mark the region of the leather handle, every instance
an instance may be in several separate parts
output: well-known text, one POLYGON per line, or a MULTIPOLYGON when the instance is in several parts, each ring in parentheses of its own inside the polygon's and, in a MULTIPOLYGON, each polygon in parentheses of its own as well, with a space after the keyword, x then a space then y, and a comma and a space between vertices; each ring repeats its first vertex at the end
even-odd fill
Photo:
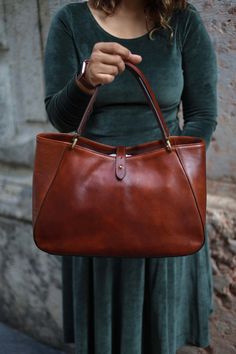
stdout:
MULTIPOLYGON (((168 142, 169 136, 169 130, 166 124, 164 119, 160 108, 154 93, 148 81, 141 70, 135 65, 125 60, 125 66, 135 77, 143 90, 146 97, 149 105, 154 113, 158 124, 161 130, 164 140, 168 142)), ((78 135, 81 135, 87 122, 90 115, 93 109, 93 105, 97 96, 98 88, 101 84, 96 86, 94 93, 93 93, 86 109, 81 120, 78 128, 76 131, 78 135)))

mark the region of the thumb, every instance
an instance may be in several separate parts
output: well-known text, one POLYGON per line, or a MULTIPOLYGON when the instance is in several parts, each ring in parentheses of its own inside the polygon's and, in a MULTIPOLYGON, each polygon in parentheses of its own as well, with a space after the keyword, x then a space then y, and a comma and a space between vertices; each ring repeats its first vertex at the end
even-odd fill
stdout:
POLYGON ((134 54, 130 53, 130 54, 127 59, 127 60, 132 62, 133 63, 138 63, 142 61, 142 56, 138 55, 139 54, 134 54))

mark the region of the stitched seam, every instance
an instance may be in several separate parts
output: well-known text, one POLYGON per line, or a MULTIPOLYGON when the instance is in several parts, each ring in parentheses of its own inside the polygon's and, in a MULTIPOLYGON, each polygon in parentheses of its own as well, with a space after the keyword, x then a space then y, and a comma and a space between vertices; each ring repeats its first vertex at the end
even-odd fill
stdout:
POLYGON ((40 215, 42 208, 45 203, 45 201, 52 186, 53 185, 57 175, 58 175, 58 170, 59 170, 63 160, 64 160, 64 156, 66 149, 67 148, 65 148, 61 156, 60 162, 59 162, 57 167, 56 170, 55 174, 50 183, 46 193, 45 194, 44 198, 42 202, 38 212, 37 215, 34 225, 34 232, 35 234, 36 225, 40 215))
POLYGON ((176 154, 180 163, 182 167, 183 172, 188 182, 190 188, 192 192, 192 194, 194 198, 196 207, 201 221, 202 229, 203 227, 203 232, 205 232, 204 229, 204 225, 201 215, 198 205, 196 196, 192 187, 192 185, 186 172, 180 155, 181 155, 181 151, 177 148, 176 149, 176 154))

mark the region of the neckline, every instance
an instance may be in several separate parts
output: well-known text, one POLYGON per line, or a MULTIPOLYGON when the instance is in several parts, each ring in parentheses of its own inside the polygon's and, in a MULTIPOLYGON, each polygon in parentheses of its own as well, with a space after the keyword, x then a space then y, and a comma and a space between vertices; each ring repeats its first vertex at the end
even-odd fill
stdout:
POLYGON ((102 27, 101 26, 97 21, 91 11, 88 5, 88 0, 84 1, 87 12, 94 23, 98 29, 108 36, 114 40, 128 41, 129 42, 140 40, 148 37, 149 33, 150 32, 146 32, 144 35, 132 38, 125 38, 117 37, 108 32, 102 27))

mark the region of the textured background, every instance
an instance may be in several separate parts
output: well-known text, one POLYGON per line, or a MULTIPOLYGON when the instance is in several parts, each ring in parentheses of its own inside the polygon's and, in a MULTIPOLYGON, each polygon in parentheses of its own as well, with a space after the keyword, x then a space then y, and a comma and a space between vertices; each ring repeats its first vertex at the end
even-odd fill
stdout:
MULTIPOLYGON (((60 6, 71 1, 47 0, 0 0, 0 213, 0 282, 1 286, 0 299, 0 320, 20 329, 45 342, 60 346, 62 345, 61 316, 61 290, 60 257, 51 256, 39 251, 35 246, 32 239, 31 214, 31 187, 35 140, 35 135, 41 131, 55 131, 47 121, 43 100, 44 92, 42 70, 42 59, 51 16, 60 6)), ((214 278, 216 311, 211 321, 213 338, 218 354, 232 354, 236 352, 236 322, 236 306, 235 302, 236 290, 236 235, 235 231, 236 221, 235 215, 236 207, 236 140, 233 136, 236 132, 236 103, 235 99, 236 87, 236 1, 196 0, 192 2, 200 12, 211 37, 217 53, 218 67, 218 98, 219 106, 218 125, 207 154, 208 196, 208 225, 210 232, 214 278)))

